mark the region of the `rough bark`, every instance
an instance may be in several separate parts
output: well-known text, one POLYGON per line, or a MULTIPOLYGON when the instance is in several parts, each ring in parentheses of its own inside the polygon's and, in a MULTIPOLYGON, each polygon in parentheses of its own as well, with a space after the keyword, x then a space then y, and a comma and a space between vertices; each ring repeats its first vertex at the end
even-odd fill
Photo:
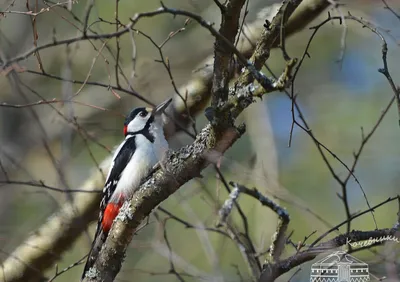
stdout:
MULTIPOLYGON (((73 204, 75 209, 71 209, 70 204, 66 204, 34 233, 27 238, 10 256, 4 263, 0 276, 0 280, 10 281, 39 281, 42 276, 43 271, 51 266, 61 257, 63 252, 68 249, 87 227, 96 217, 100 195, 81 193, 75 197, 73 204), (79 211, 74 213, 73 210, 79 211)), ((136 197, 143 195, 142 201, 147 199, 146 189, 135 196, 140 214, 134 216, 138 220, 150 212, 155 202, 160 202, 177 189, 179 183, 183 183, 198 175, 207 162, 201 157, 186 152, 188 160, 180 164, 169 164, 167 169, 181 171, 182 176, 177 177, 178 182, 173 181, 171 177, 166 176, 166 172, 158 172, 154 175, 155 187, 154 198, 149 205, 141 203, 136 197), (180 167, 184 164, 188 165, 190 161, 194 169, 180 167)), ((188 90, 189 109, 192 115, 200 113, 204 108, 210 96, 211 90, 212 68, 207 68, 194 76, 192 80, 182 88, 188 90)), ((329 6, 329 2, 324 0, 306 0, 291 17, 287 26, 286 35, 300 30, 318 16, 325 8, 329 6)), ((90 190, 101 189, 103 185, 103 177, 96 173, 89 177, 83 186, 81 190, 90 190)), ((187 112, 179 98, 174 99, 174 114, 180 122, 184 124, 188 121, 187 112)), ((240 134, 237 132, 226 140, 220 138, 216 144, 221 147, 212 152, 224 152, 240 134)), ((205 144, 201 140, 211 142, 211 139, 204 140, 200 138, 192 144, 194 150, 200 152, 205 144)), ((185 156, 185 148, 174 154, 170 155, 170 160, 175 161, 185 156)), ((248 56, 254 51, 254 47, 249 43, 242 53, 248 56)), ((171 122, 167 127, 168 136, 172 136, 177 130, 171 122)), ((107 171, 110 159, 103 160, 103 171, 107 171)), ((249 25, 260 26, 260 20, 249 25)), ((211 128, 207 127, 201 132, 206 133, 211 128)), ((275 40, 270 47, 276 46, 275 40)), ((126 240, 130 240, 130 236, 126 236, 126 240)), ((123 247, 119 246, 121 252, 123 247)), ((125 230, 124 232, 133 232, 125 230)), ((209 148, 213 147, 208 144, 209 148)), ((119 230, 117 225, 116 230, 119 230)))

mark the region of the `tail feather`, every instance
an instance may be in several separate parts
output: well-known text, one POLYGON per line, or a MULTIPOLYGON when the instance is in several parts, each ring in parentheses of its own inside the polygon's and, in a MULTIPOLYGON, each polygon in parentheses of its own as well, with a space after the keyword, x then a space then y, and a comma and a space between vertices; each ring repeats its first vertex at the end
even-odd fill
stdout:
POLYGON ((111 228, 112 224, 120 209, 123 203, 124 198, 120 196, 120 201, 117 203, 109 203, 106 205, 101 204, 101 210, 94 239, 85 265, 83 275, 82 273, 81 281, 83 281, 89 270, 94 264, 98 256, 102 246, 106 240, 108 233, 111 228))
POLYGON ((97 230, 95 239, 93 241, 84 269, 81 279, 82 282, 86 276, 86 275, 89 270, 94 264, 97 259, 102 246, 106 240, 107 236, 107 234, 102 230, 101 225, 100 225, 97 230))

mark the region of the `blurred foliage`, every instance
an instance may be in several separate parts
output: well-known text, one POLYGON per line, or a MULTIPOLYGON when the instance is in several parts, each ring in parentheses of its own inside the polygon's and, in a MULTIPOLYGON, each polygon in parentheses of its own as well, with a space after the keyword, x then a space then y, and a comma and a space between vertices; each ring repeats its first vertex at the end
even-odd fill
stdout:
MULTIPOLYGON (((352 154, 360 144, 362 127, 368 133, 393 94, 384 77, 377 70, 382 64, 379 38, 356 24, 348 23, 344 56, 338 64, 344 27, 335 23, 322 29, 315 38, 310 49, 311 59, 306 59, 296 80, 296 92, 304 114, 317 138, 348 165, 354 160, 352 154)), ((265 187, 256 187, 270 197, 279 196, 291 215, 290 231, 295 230, 291 240, 298 242, 316 229, 315 238, 327 228, 310 214, 283 200, 306 206, 333 225, 346 218, 342 203, 336 194, 342 192, 329 172, 309 136, 295 127, 291 148, 287 146, 291 122, 291 103, 283 93, 272 93, 264 101, 251 106, 268 110, 278 157, 279 182, 291 195, 265 187)), ((178 271, 197 269, 199 274, 223 275, 226 281, 240 281, 239 272, 245 281, 249 278, 246 266, 235 244, 221 235, 187 228, 174 220, 167 220, 166 224, 168 238, 174 254, 173 260, 178 271)), ((396 110, 393 106, 389 114, 365 148, 355 174, 360 181, 372 206, 399 192, 400 152, 396 110)), ((0 202, 9 208, 1 211, 0 248, 7 253, 12 251, 23 239, 57 209, 58 204, 66 200, 65 196, 28 187, 10 185, 1 187, 7 200, 0 202)), ((165 245, 161 225, 152 215, 147 226, 138 232, 132 243, 119 277, 119 281, 177 281, 176 277, 169 273, 169 252, 165 245)), ((188 183, 161 206, 178 216, 196 225, 214 226, 217 218, 218 206, 228 197, 213 168, 207 168, 202 178, 188 183)), ((212 38, 198 27, 190 24, 186 31, 176 37, 166 46, 178 84, 184 83, 195 61, 200 62, 212 48, 212 38), (186 46, 177 51, 178 44, 186 46)), ((254 156, 259 159, 268 159, 268 152, 261 152, 252 146, 252 139, 261 138, 254 131, 235 144, 222 161, 222 169, 227 180, 255 186, 266 178, 261 172, 254 173, 251 163, 254 156)), ((11 176, 24 180, 43 179, 48 184, 60 184, 41 144, 37 142, 31 146, 17 147, 12 150, 25 152, 17 165, 10 166, 11 176)), ((110 148, 120 142, 122 118, 110 113, 73 105, 79 123, 93 133, 99 142, 110 148)), ((274 215, 244 195, 239 200, 248 218, 252 237, 261 252, 268 248, 276 219, 274 215)), ((157 58, 156 50, 144 37, 136 36, 139 62, 137 69, 141 84, 156 82, 158 94, 165 96, 173 92, 166 72, 155 78, 151 76, 152 68, 162 68, 152 61, 157 58)), ((74 135, 70 150, 70 160, 63 168, 71 187, 77 187, 95 166, 86 145, 79 136, 74 135)), ((56 37, 60 39, 75 36, 77 32, 68 20, 61 19, 60 14, 69 17, 65 11, 58 13, 48 13, 38 20, 39 44, 48 42, 52 29, 56 29, 56 37)), ((105 89, 86 85, 81 96, 82 101, 107 107, 123 114, 137 103, 129 95, 118 101, 105 89)), ((172 16, 161 16, 140 22, 137 27, 160 43, 172 31, 182 27, 185 18, 172 20, 172 16)), ((93 47, 86 42, 69 46, 74 79, 85 79, 93 58, 93 47)), ((359 3, 342 8, 383 21, 382 28, 400 31, 398 21, 386 19, 393 16, 377 4, 364 5, 359 3)), ((21 74, 35 90, 47 98, 60 97, 62 83, 46 78, 21 74)), ((75 262, 87 253, 94 230, 92 225, 69 252, 65 254, 57 267, 61 269, 75 262)), ((49 73, 62 75, 66 59, 66 46, 40 53, 49 73)), ((160 1, 124 1, 119 1, 119 18, 124 23, 136 12, 155 9, 160 1)), ((178 6, 213 18, 216 8, 210 6, 212 1, 176 1, 164 1, 167 6, 178 6)), ((286 41, 290 57, 301 57, 312 31, 305 30, 286 41)), ((89 22, 97 21, 99 17, 106 21, 114 21, 115 1, 97 1, 89 22)), ((375 215, 379 227, 391 227, 396 219, 397 205, 392 203, 376 210, 375 215)), ((389 65, 392 76, 398 81, 400 70, 400 50, 395 39, 389 39, 389 65)), ((352 179, 348 187, 352 212, 368 208, 359 187, 352 179)), ((103 59, 99 59, 92 71, 91 80, 107 82, 108 68, 113 71, 113 66, 105 64, 103 59)), ((52 127, 66 126, 60 123, 50 107, 41 106, 34 109, 52 127)), ((121 39, 123 67, 130 74, 131 43, 127 35, 121 39)), ((3 118, 1 126, 4 130, 0 138, 4 149, 15 142, 7 137, 16 129, 3 118)), ((267 65, 278 73, 283 67, 280 50, 274 50, 267 65)), ((370 214, 356 220, 351 226, 355 229, 375 229, 370 214)), ((13 92, 5 79, 1 78, 0 85, 4 90, 1 95, 2 100, 21 101, 13 92)), ((102 160, 109 152, 91 141, 88 147, 97 161, 102 160)), ((357 256, 372 265, 376 271, 383 271, 372 252, 366 251, 357 256)), ((55 281, 75 281, 83 269, 76 266, 55 281)), ((113 32, 116 27, 99 21, 92 25, 98 32, 113 32)), ((4 23, 15 22, 16 14, 1 20, 0 30, 9 36, 11 28, 4 23)), ((58 159, 62 154, 61 137, 57 135, 51 146, 58 159)), ((306 264, 294 279, 299 281, 308 280, 310 264, 306 264)), ((88 1, 81 1, 73 6, 73 11, 82 18, 88 1)), ((174 149, 190 141, 182 134, 170 142, 174 149)), ((331 157, 327 158, 343 178, 347 173, 346 169, 331 157)), ((20 112, 15 112, 15 122, 19 126, 27 124, 20 112)), ((31 43, 31 39, 14 37, 8 45, 12 47, 17 41, 31 43)), ((238 226, 242 225, 236 210, 230 219, 238 226)), ((262 128, 265 120, 245 120, 262 128)), ((151 86, 144 93, 151 98, 155 97, 151 86)), ((201 128, 206 120, 199 116, 197 128, 201 128)), ((199 277, 184 277, 186 281, 198 281, 199 277)), ((35 66, 35 58, 29 58, 30 67, 35 66)), ((8 116, 8 109, 0 109, 3 116, 8 116)), ((292 272, 280 278, 287 281, 292 272)), ((73 85, 73 91, 77 91, 80 85, 73 85)), ((165 217, 161 212, 156 212, 159 217, 165 217)), ((48 272, 49 277, 54 273, 53 269, 48 272)), ((30 96, 33 101, 39 100, 34 96, 30 96)), ((30 27, 23 21, 22 27, 30 27)), ((17 24, 11 30, 19 29, 17 24)), ((400 6, 392 1, 395 8, 400 6)), ((115 41, 110 44, 115 49, 115 41)))

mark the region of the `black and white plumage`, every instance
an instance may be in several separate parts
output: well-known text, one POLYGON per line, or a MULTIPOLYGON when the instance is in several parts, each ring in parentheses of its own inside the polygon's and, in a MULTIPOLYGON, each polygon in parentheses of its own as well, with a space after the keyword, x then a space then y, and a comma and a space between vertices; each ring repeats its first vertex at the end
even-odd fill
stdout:
POLYGON ((126 118, 124 125, 124 130, 125 140, 119 145, 114 154, 111 165, 105 184, 103 191, 103 197, 100 204, 100 211, 94 240, 83 272, 82 279, 83 281, 87 272, 93 265, 97 258, 102 246, 106 239, 114 219, 118 214, 120 208, 125 201, 130 198, 139 187, 141 181, 148 175, 151 170, 161 159, 163 155, 168 148, 168 144, 165 138, 163 128, 163 124, 161 115, 173 99, 169 99, 153 109, 147 108, 137 108, 131 111, 126 118))

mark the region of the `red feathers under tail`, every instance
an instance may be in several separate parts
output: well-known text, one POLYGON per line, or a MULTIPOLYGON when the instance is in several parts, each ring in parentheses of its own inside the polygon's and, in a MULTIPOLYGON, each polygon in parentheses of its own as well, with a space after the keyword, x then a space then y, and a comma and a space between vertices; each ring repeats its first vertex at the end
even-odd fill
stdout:
POLYGON ((98 223, 94 239, 84 269, 81 279, 81 282, 85 277, 87 272, 94 264, 97 259, 102 246, 106 240, 108 233, 111 228, 113 221, 117 215, 122 205, 123 201, 121 200, 118 204, 112 203, 107 205, 102 214, 98 223))

